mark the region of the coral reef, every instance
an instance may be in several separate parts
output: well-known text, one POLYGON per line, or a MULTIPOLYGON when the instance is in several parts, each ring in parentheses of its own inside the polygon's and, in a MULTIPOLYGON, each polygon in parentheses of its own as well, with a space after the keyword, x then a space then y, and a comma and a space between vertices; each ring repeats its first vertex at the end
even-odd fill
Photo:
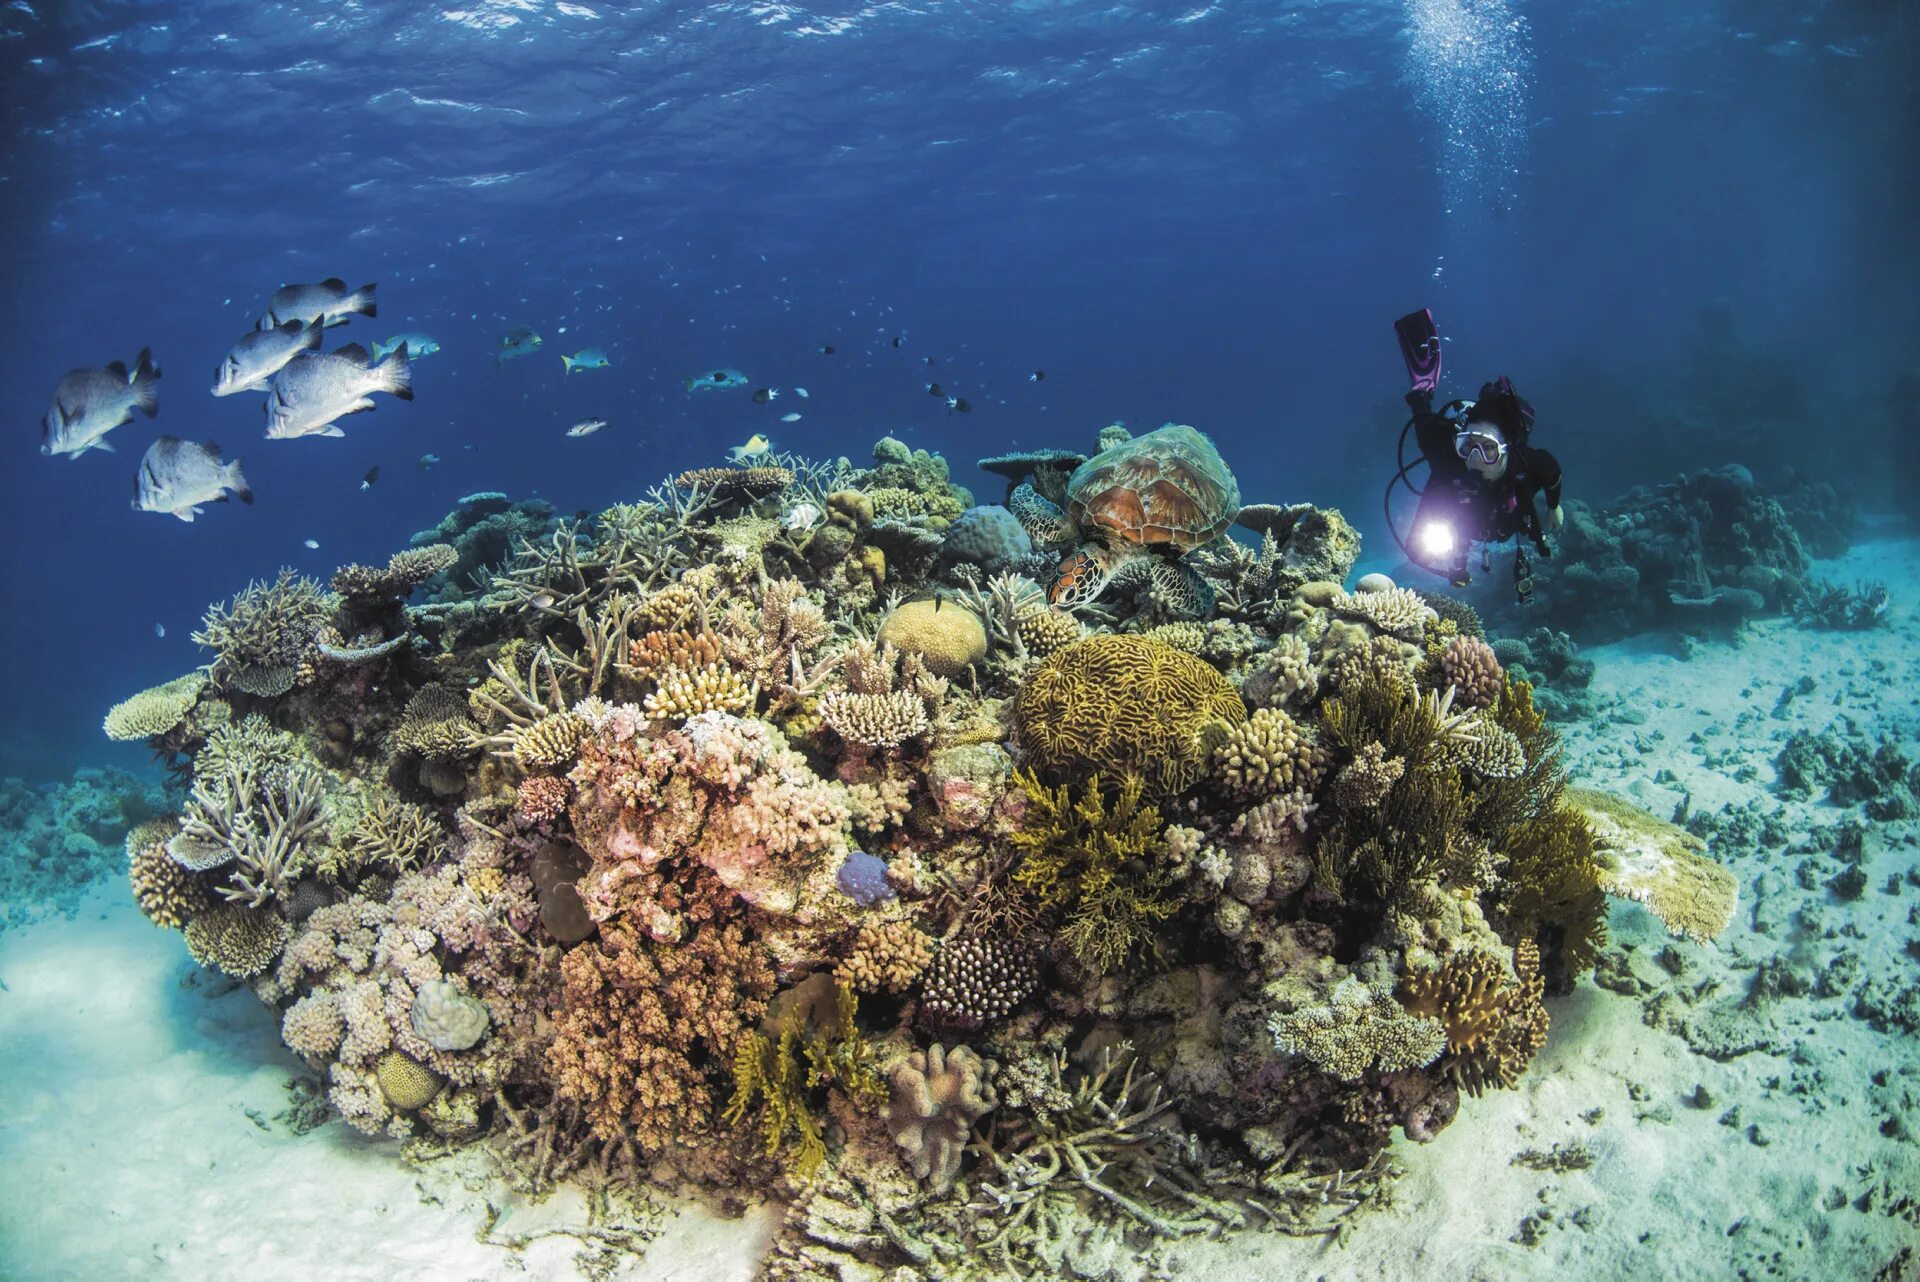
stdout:
MULTIPOLYGON (((990 460, 1009 502, 978 506, 937 455, 884 438, 867 466, 786 456, 687 472, 596 515, 476 494, 386 564, 252 584, 206 616, 210 668, 116 707, 107 732, 152 743, 187 793, 143 789, 93 835, 147 917, 266 1002, 346 1123, 368 1134, 487 1146, 518 1183, 651 1181, 791 1199, 769 1276, 1108 1276, 1172 1238, 1264 1224, 1294 1234, 1347 1233, 1392 1187, 1391 1135, 1430 1140, 1474 1093, 1515 1084, 1548 1032, 1545 996, 1594 965, 1610 894, 1641 901, 1681 934, 1707 939, 1733 910, 1727 883, 1697 845, 1571 787, 1529 676, 1577 690, 1581 660, 1564 632, 1490 641, 1472 609, 1369 577, 1347 590, 1359 538, 1336 511, 1240 501, 1226 461, 1191 427, 1134 436, 1115 425, 1092 456, 1050 449, 990 460), (1133 590, 1046 597, 1062 552, 1065 572, 1133 590)), ((1791 747, 1780 777, 1885 812, 1914 784, 1905 756, 1840 735, 1791 747)), ((0 817, 41 800, 12 783, 0 790, 0 817)))
MULTIPOLYGON (((120 875, 133 855, 171 836, 173 827, 164 817, 178 805, 158 779, 141 778, 121 770, 89 767, 77 770, 70 781, 31 787, 17 777, 0 780, 0 888, 0 930, 54 915, 71 915, 87 889, 102 877, 120 875)), ((155 887, 148 894, 169 894, 155 887)))
MULTIPOLYGON (((1535 591, 1528 619, 1598 642, 1663 627, 1694 632, 1763 614, 1793 611, 1809 597, 1810 556, 1836 557, 1849 546, 1854 518, 1850 501, 1827 485, 1788 479, 1776 489, 1764 488, 1745 466, 1734 464, 1684 473, 1663 485, 1634 488, 1603 509, 1570 498, 1555 557, 1532 566, 1535 591)), ((1489 595, 1481 607, 1507 617, 1512 608, 1505 598, 1489 595)))

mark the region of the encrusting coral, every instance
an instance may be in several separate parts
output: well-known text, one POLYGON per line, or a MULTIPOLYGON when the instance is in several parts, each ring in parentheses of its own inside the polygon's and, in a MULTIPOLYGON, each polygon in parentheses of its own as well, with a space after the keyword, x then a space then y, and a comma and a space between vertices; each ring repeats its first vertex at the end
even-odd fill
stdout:
POLYGON ((938 455, 882 439, 869 466, 780 455, 762 467, 695 469, 602 512, 557 519, 548 505, 475 494, 383 567, 346 566, 324 585, 286 570, 207 613, 208 669, 118 705, 107 732, 150 741, 189 790, 128 838, 127 879, 142 912, 275 1008, 284 1042, 325 1079, 328 1105, 362 1133, 487 1146, 518 1186, 656 1181, 790 1199, 768 1276, 1105 1276, 1173 1238, 1261 1224, 1298 1234, 1351 1232, 1392 1187, 1391 1136, 1431 1140, 1473 1092, 1515 1084, 1547 1034, 1545 997, 1593 964, 1611 893, 1642 901, 1681 935, 1709 938, 1734 911, 1730 877, 1677 829, 1571 787, 1525 671, 1579 661, 1563 637, 1529 641, 1524 672, 1464 605, 1370 580, 1346 592, 1359 538, 1336 511, 1239 501, 1211 444, 1192 428, 1137 436, 1118 427, 1063 449, 988 460, 1016 508, 975 502, 938 455), (1158 494, 1186 512, 1169 541, 1123 505, 1158 494), (1205 495, 1176 475, 1199 459, 1205 495), (1070 578, 1057 611, 1040 584, 1070 578))

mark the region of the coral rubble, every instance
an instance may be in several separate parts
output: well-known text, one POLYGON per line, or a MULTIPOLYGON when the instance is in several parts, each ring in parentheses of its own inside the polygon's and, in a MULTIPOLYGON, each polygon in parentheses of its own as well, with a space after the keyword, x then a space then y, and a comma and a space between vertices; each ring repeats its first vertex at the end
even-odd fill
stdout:
POLYGON ((1019 511, 974 503, 937 456, 883 439, 869 468, 783 456, 752 468, 699 468, 593 517, 476 494, 384 567, 346 566, 325 585, 283 571, 207 614, 210 671, 138 695, 108 716, 109 734, 150 739, 191 788, 128 839, 131 888, 144 914, 279 1011, 285 1042, 325 1077, 332 1107, 361 1131, 488 1145, 528 1188, 574 1173, 778 1195, 791 1203, 768 1275, 1104 1275, 1175 1237, 1261 1224, 1296 1234, 1346 1232, 1392 1182, 1391 1136, 1430 1140, 1474 1093, 1514 1085, 1549 1032, 1545 996, 1594 964, 1609 891, 1644 902, 1678 932, 1709 939, 1732 911, 1721 876, 1695 843, 1567 786, 1554 733, 1470 608, 1372 581, 1345 588, 1359 541, 1336 511, 1239 503, 1236 483, 1202 434, 1102 432, 1091 457, 1060 450, 991 460, 1019 511), (1077 618, 1049 606, 1042 582, 1069 535, 1079 556, 1128 558, 1148 572, 1077 618), (1185 521, 1167 540, 1120 507, 1153 496, 1185 521))

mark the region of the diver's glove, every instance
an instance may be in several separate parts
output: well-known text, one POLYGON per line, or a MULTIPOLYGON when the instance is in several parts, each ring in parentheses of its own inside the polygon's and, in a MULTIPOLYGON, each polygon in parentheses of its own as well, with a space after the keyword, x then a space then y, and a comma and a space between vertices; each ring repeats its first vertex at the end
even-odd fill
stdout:
POLYGON ((1548 523, 1549 529, 1557 533, 1564 525, 1564 513, 1562 507, 1556 504, 1550 510, 1548 517, 1548 523))
POLYGON ((1416 413, 1432 413, 1432 406, 1433 392, 1425 389, 1415 388, 1405 394, 1404 399, 1409 408, 1416 413))

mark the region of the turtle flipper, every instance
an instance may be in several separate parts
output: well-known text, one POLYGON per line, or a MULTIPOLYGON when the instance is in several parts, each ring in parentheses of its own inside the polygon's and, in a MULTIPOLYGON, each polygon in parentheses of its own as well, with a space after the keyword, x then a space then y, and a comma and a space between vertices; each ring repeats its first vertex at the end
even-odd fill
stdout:
POLYGON ((1071 537, 1069 524, 1065 514, 1059 507, 1041 495, 1033 486, 1030 480, 1023 480, 1008 498, 1007 507, 1037 545, 1056 546, 1069 542, 1071 537))
POLYGON ((1192 566, 1155 557, 1142 559, 1147 565, 1152 592, 1157 601, 1171 614, 1186 618, 1198 619, 1212 615, 1215 603, 1215 594, 1210 584, 1192 566))

